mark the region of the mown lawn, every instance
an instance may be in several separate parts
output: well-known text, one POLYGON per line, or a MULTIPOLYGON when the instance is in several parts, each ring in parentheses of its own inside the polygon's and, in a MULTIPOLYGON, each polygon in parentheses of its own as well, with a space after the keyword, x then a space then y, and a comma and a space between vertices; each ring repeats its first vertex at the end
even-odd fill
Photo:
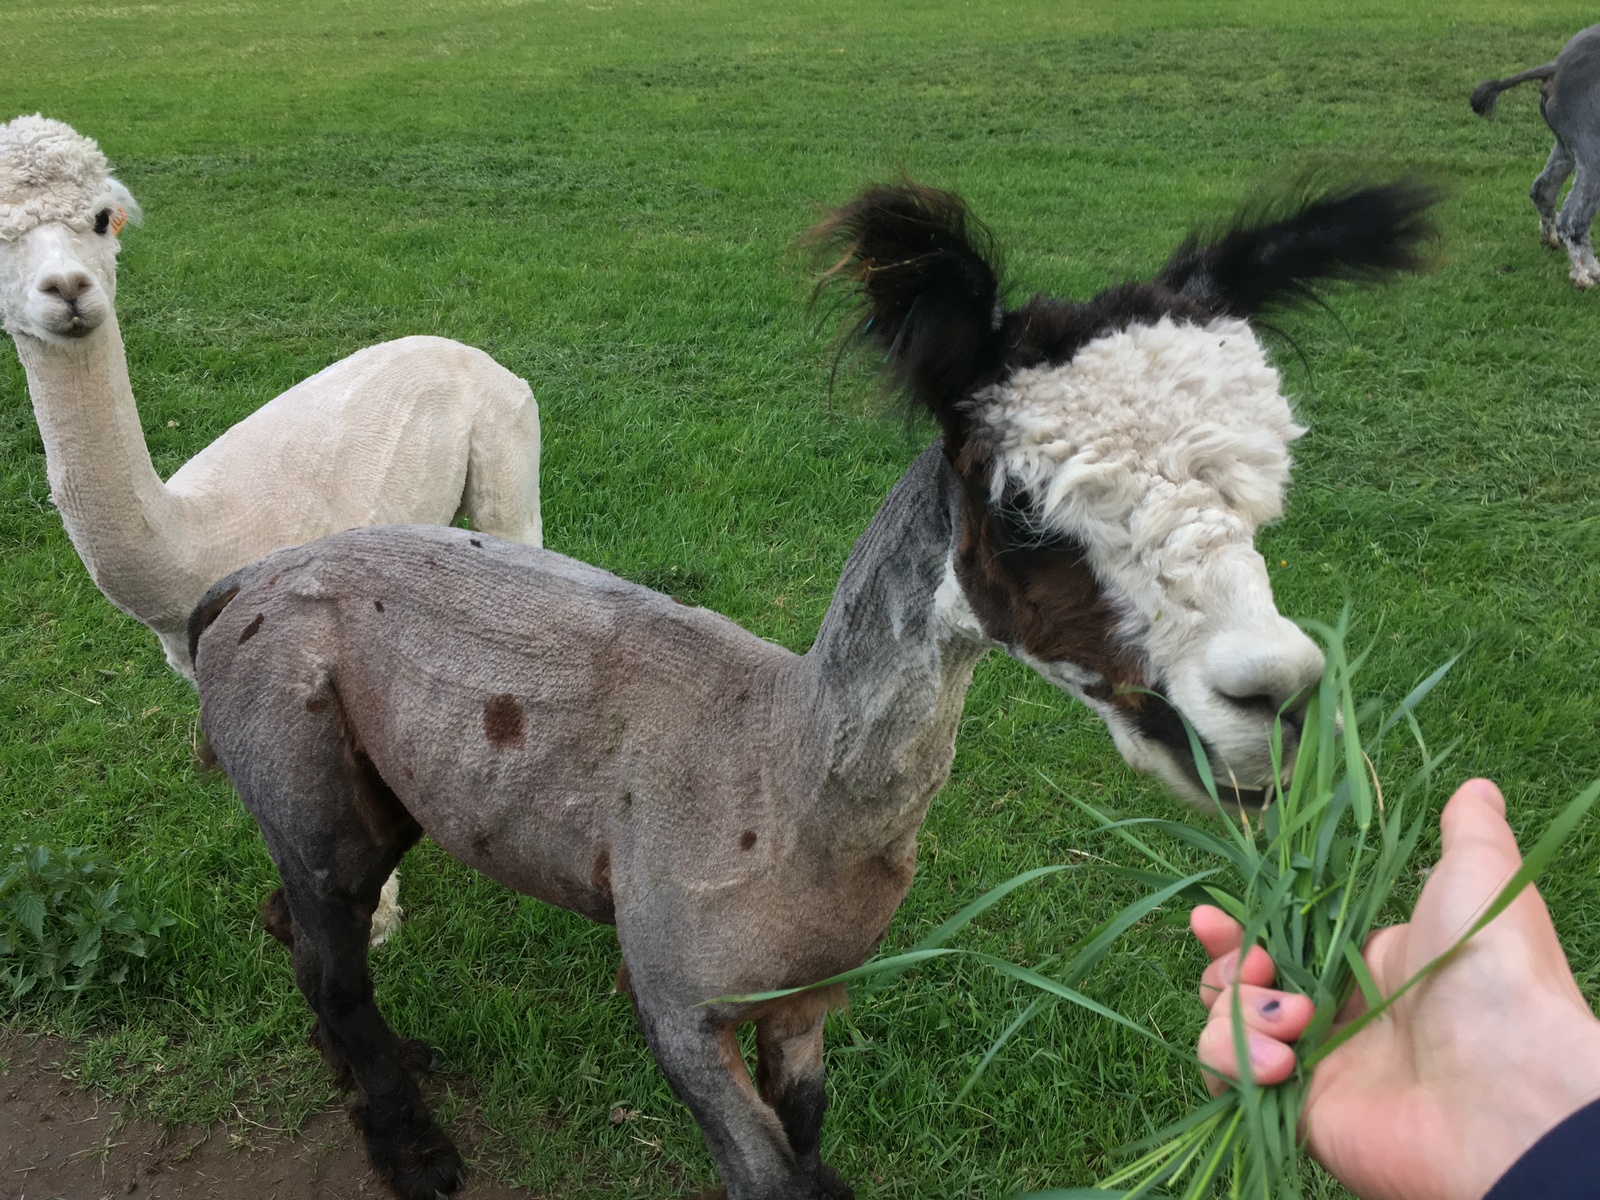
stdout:
MULTIPOLYGON (((796 650, 809 645, 851 541, 928 434, 876 416, 870 379, 847 373, 829 402, 830 341, 806 315, 804 268, 789 244, 827 205, 900 170, 963 192, 1000 235, 1016 290, 1078 295, 1157 266, 1193 219, 1220 214, 1252 186, 1317 165, 1348 173, 1414 163, 1450 183, 1441 268, 1429 277, 1288 321, 1278 357, 1305 423, 1288 516, 1261 539, 1285 613, 1330 618, 1348 598, 1374 650, 1366 681, 1391 699, 1463 645, 1469 653, 1422 714, 1431 741, 1462 740, 1451 775, 1490 774, 1505 786, 1518 831, 1533 831, 1600 768, 1599 296, 1569 289, 1564 259, 1540 248, 1525 191, 1549 146, 1530 88, 1506 95, 1494 124, 1471 116, 1465 98, 1476 80, 1547 60, 1592 11, 1557 3, 924 3, 494 0, 192 0, 107 7, 7 0, 0 39, 0 119, 39 109, 99 138, 148 214, 124 239, 119 312, 149 444, 164 475, 266 398, 363 344, 425 331, 480 344, 532 383, 543 411, 546 544, 720 611, 796 650)), ((81 1002, 0 1010, 0 1030, 64 1032, 83 1047, 83 1078, 176 1122, 269 1112, 289 1121, 333 1100, 284 956, 254 916, 275 875, 226 779, 194 768, 195 701, 146 632, 100 599, 59 527, 19 365, 0 355, 0 841, 91 845, 145 877, 178 921, 165 954, 123 988, 81 1002)), ((402 1033, 428 1037, 448 1061, 446 1116, 474 1104, 494 1131, 495 1170, 550 1196, 679 1195, 711 1181, 696 1129, 656 1071, 611 980, 619 958, 612 932, 498 889, 424 847, 408 861, 405 932, 376 958, 381 1000, 402 1033), (614 1105, 643 1115, 613 1128, 614 1105)), ((833 1023, 827 1153, 865 1197, 980 1196, 1092 1180, 1114 1149, 1177 1114, 1198 1089, 1180 1065, 1085 1015, 1065 1011, 1034 1024, 960 1106, 951 1101, 974 1060, 1026 999, 976 969, 940 968, 909 977, 833 1023)), ((995 656, 978 670, 953 776, 926 825, 919 876, 889 940, 902 946, 984 888, 1024 868, 1110 851, 1061 791, 1139 814, 1171 813, 1172 801, 1124 768, 1100 726, 1022 668, 995 656)), ((1093 994, 1181 1040, 1196 1032, 1198 956, 1179 927, 1146 926, 1090 981, 1093 994)), ((1088 866, 986 915, 971 943, 1035 963, 1118 909, 1132 894, 1088 866)), ((1600 837, 1575 838, 1545 891, 1582 985, 1600 997, 1600 837)))

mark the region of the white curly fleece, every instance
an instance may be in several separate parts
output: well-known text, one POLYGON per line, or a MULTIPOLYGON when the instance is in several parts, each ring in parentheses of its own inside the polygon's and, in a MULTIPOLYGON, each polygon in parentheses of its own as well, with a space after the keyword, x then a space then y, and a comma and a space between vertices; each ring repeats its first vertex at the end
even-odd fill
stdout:
POLYGON ((0 241, 14 241, 42 223, 61 222, 81 232, 92 228, 97 211, 112 202, 134 219, 138 212, 126 190, 109 178, 109 163, 93 139, 83 136, 64 123, 36 115, 18 117, 0 127, 0 241))
POLYGON ((1279 389, 1279 377, 1247 322, 1221 317, 1202 326, 1164 318, 1154 324, 1136 324, 1088 343, 1069 362, 1019 370, 981 396, 972 413, 999 466, 991 482, 997 505, 1008 486, 1027 490, 1043 530, 1067 533, 1080 539, 1096 572, 1120 598, 1130 631, 1141 629, 1151 658, 1158 663, 1180 656, 1206 610, 1233 590, 1226 578, 1214 578, 1227 545, 1248 549, 1258 526, 1280 517, 1291 468, 1289 445, 1303 433, 1279 389))

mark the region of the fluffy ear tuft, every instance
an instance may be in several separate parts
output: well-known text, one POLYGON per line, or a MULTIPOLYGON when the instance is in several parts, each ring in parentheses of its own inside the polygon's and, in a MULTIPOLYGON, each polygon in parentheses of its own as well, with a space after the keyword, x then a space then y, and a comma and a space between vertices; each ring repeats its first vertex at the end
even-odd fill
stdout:
POLYGON ((1427 212, 1443 197, 1442 189, 1409 177, 1384 185, 1335 188, 1312 194, 1304 187, 1288 199, 1260 202, 1242 208, 1219 234, 1192 233, 1174 253, 1156 279, 1219 313, 1248 318, 1269 310, 1318 301, 1318 284, 1343 281, 1382 282, 1402 272, 1419 272, 1428 265, 1424 247, 1438 237, 1427 212))
POLYGON ((873 186, 833 213, 805 239, 837 256, 817 284, 817 296, 836 283, 851 285, 852 305, 858 317, 848 333, 856 339, 872 339, 882 350, 894 384, 906 390, 913 404, 927 409, 939 422, 952 445, 960 441, 965 424, 958 402, 999 365, 1003 353, 1000 267, 990 234, 956 194, 909 183, 873 186))

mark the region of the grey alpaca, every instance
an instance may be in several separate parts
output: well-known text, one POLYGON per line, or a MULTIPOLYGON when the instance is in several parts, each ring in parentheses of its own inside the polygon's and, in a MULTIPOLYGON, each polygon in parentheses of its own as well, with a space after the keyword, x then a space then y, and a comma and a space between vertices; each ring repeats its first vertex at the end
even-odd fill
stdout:
POLYGON ((979 657, 999 646, 1100 712, 1128 761, 1200 796, 1180 711, 1210 748, 1230 801, 1258 805, 1274 782, 1268 732, 1280 712, 1291 758, 1304 694, 1320 674, 1320 652, 1275 609, 1253 532, 1279 511, 1295 426, 1246 316, 1305 295, 1316 278, 1371 278, 1414 267, 1430 194, 1395 185, 1320 197, 1279 220, 1241 219, 1217 241, 1187 241, 1152 283, 1121 285, 1081 305, 1039 297, 1008 311, 984 234, 955 196, 913 186, 874 188, 836 214, 823 234, 895 379, 940 422, 943 436, 911 465, 854 547, 813 647, 797 656, 725 620, 560 555, 459 530, 413 527, 359 530, 275 554, 217 584, 191 620, 204 732, 263 834, 283 883, 262 908, 269 930, 291 948, 297 983, 317 1017, 312 1036, 347 1087, 373 1163, 403 1200, 428 1200, 459 1185, 460 1159, 421 1101, 413 1075, 431 1058, 423 1043, 400 1041, 374 1005, 366 931, 383 879, 421 835, 508 887, 615 925, 624 967, 619 975, 653 1056, 698 1123, 732 1200, 838 1200, 851 1190, 821 1159, 824 1019, 837 988, 764 1004, 724 998, 814 983, 861 963, 875 948, 912 879, 919 826, 950 769, 963 700, 979 657), (759 1060, 752 1083, 735 1031, 753 1020, 759 1060))
POLYGON ((1574 286, 1583 290, 1600 284, 1600 269, 1590 239, 1590 229, 1600 203, 1600 24, 1579 31, 1553 61, 1502 80, 1487 80, 1476 86, 1469 100, 1473 111, 1486 118, 1493 117, 1499 93, 1529 80, 1540 80, 1540 112, 1556 139, 1546 164, 1528 192, 1539 216, 1541 241, 1552 249, 1566 248, 1571 263, 1570 278, 1574 286), (1576 168, 1576 175, 1570 192, 1558 215, 1556 205, 1563 185, 1576 168))

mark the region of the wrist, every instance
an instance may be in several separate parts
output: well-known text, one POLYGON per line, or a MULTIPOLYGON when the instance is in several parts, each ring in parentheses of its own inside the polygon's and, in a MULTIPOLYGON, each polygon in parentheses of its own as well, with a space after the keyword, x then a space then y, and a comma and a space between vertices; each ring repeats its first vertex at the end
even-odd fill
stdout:
POLYGON ((1586 1006, 1579 1010, 1564 1002, 1518 1018, 1518 1035, 1508 1039, 1493 1060, 1496 1065, 1485 1071, 1476 1097, 1465 1091, 1456 1101, 1467 1110, 1459 1125, 1464 1196, 1479 1200, 1538 1141, 1571 1115, 1600 1097, 1600 1022, 1586 1006))

